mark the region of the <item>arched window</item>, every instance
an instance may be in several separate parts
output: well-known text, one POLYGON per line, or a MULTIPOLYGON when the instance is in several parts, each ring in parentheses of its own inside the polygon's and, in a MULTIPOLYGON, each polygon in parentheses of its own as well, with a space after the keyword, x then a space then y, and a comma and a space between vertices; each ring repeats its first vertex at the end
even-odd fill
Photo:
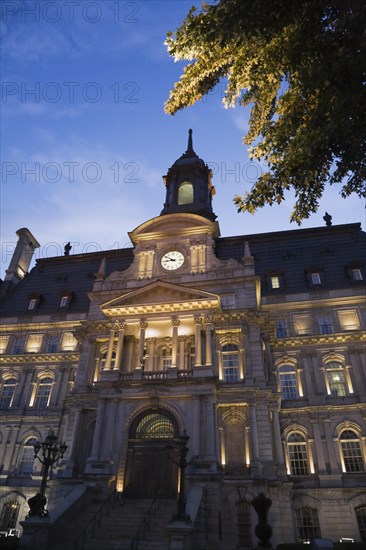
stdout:
POLYGON ((317 509, 309 506, 305 506, 296 510, 296 520, 298 532, 299 540, 302 542, 308 542, 312 539, 321 537, 319 524, 318 513, 317 509))
POLYGON ((7 409, 11 407, 12 403, 17 382, 17 378, 9 378, 4 381, 3 386, 1 391, 0 404, 0 408, 3 410, 7 409))
POLYGON ((308 475, 309 473, 309 466, 307 446, 307 442, 303 434, 298 432, 294 432, 289 435, 287 439, 287 443, 289 462, 290 471, 291 475, 297 476, 308 475))
POLYGON ((176 427, 171 419, 164 413, 157 411, 150 411, 137 421, 131 428, 132 437, 138 439, 166 439, 173 438, 176 434, 176 427))
POLYGON ((191 204, 193 203, 194 198, 194 194, 193 187, 192 183, 186 181, 182 183, 181 183, 178 190, 178 205, 191 204))
POLYGON ((251 504, 243 500, 242 500, 237 503, 236 507, 237 515, 237 548, 252 548, 251 525, 251 504))
POLYGON ((48 407, 51 395, 53 383, 53 379, 50 377, 45 377, 40 379, 37 386, 35 398, 34 403, 34 407, 38 409, 43 409, 48 407))
POLYGON ((34 446, 37 442, 36 438, 32 437, 27 440, 24 444, 22 451, 18 469, 19 474, 26 475, 30 475, 33 473, 35 461, 35 456, 34 446))
POLYGON ((0 530, 3 531, 10 529, 17 527, 16 526, 18 516, 20 507, 20 503, 16 500, 12 500, 4 503, 1 514, 0 521, 0 530))
POLYGON ((223 380, 225 382, 235 382, 239 381, 240 376, 239 369, 239 351, 237 346, 232 344, 223 345, 222 352, 223 380))
POLYGON ((339 438, 343 462, 344 470, 346 472, 360 472, 364 471, 364 466, 361 447, 359 438, 355 431, 347 429, 342 431, 339 438))
POLYGON ((297 380, 297 376, 295 366, 291 365, 283 365, 278 368, 279 383, 282 395, 283 400, 297 399, 299 396, 297 380))
POLYGON ((326 383, 327 387, 328 395, 336 396, 337 397, 344 396, 347 394, 346 387, 346 379, 343 365, 337 361, 333 361, 326 363, 325 368, 326 383))
POLYGON ((359 529, 362 542, 366 542, 366 505, 364 505, 357 508, 356 509, 356 516, 359 529))

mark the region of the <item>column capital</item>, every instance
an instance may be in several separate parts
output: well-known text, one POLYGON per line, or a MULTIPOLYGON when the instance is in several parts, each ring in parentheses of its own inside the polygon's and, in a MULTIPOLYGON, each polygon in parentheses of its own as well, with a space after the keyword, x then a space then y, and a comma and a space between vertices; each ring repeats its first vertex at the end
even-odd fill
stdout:
POLYGON ((186 336, 184 335, 179 335, 178 338, 179 342, 185 342, 186 340, 186 336))
POLYGON ((148 326, 148 322, 146 320, 142 319, 141 321, 140 319, 139 325, 140 329, 146 329, 148 326))
POLYGON ((208 314, 206 315, 205 315, 201 318, 203 322, 207 325, 208 324, 213 324, 213 316, 209 314, 208 314))
POLYGON ((177 318, 175 317, 171 319, 171 323, 173 327, 178 327, 180 324, 180 320, 177 318))
POLYGON ((118 321, 114 321, 112 322, 108 322, 106 326, 109 331, 118 331, 119 327, 119 323, 118 321))
POLYGON ((196 325, 201 325, 202 323, 202 316, 200 315, 195 315, 194 317, 194 321, 196 325))

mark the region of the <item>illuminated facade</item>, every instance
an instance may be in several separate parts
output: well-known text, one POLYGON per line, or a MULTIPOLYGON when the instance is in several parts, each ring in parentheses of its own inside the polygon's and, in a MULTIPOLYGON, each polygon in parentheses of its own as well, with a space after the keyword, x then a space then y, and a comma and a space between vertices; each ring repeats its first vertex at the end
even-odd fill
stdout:
POLYGON ((261 491, 273 501, 267 518, 273 530, 272 545, 318 537, 366 540, 366 484, 365 235, 357 224, 222 238, 212 207, 213 188, 210 170, 194 151, 190 134, 187 151, 176 161, 165 176, 166 200, 161 214, 130 232, 132 248, 41 259, 26 277, 32 254, 39 244, 27 229, 18 230, 19 241, 3 283, 2 318, 0 341, 1 395, 1 472, 0 531, 17 525, 28 509, 25 501, 37 491, 41 472, 33 458, 34 439, 43 440, 51 427, 69 447, 50 484, 49 509, 55 518, 62 498, 70 498, 70 486, 79 488, 72 493, 74 501, 91 481, 111 490, 128 488, 135 498, 176 497, 178 488, 178 471, 167 450, 185 430, 189 437, 189 467, 187 471, 187 510, 193 519, 188 535, 194 548, 252 548, 258 541, 254 533, 258 518, 250 502, 261 491))

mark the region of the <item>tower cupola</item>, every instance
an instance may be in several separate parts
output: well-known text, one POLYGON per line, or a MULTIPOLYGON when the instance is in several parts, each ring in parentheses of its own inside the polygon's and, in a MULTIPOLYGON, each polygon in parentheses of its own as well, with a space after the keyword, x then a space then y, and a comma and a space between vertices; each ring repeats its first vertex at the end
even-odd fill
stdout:
POLYGON ((212 198, 215 193, 215 189, 211 182, 212 176, 212 171, 203 160, 198 157, 193 148, 192 130, 190 128, 188 138, 188 144, 186 152, 169 168, 167 175, 163 177, 166 188, 166 198, 161 215, 175 213, 194 213, 213 220, 217 219, 212 208, 212 198))

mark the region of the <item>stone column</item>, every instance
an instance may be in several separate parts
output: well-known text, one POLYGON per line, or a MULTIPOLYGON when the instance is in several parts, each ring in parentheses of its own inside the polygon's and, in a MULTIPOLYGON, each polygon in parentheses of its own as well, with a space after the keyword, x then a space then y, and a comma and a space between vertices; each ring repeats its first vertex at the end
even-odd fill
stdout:
POLYGON ((145 340, 148 346, 148 361, 146 366, 145 364, 145 370, 150 372, 154 370, 154 355, 155 351, 156 337, 152 337, 145 340))
POLYGON ((29 397, 31 381, 33 377, 34 372, 34 368, 25 368, 23 376, 23 382, 18 398, 17 402, 14 403, 14 407, 20 407, 29 405, 29 397))
POLYGON ((192 455, 202 455, 201 442, 201 424, 202 420, 201 409, 201 400, 200 396, 194 396, 193 401, 193 409, 192 420, 193 418, 192 427, 193 432, 192 435, 192 455))
POLYGON ((14 472, 16 468, 17 464, 19 460, 19 452, 21 448, 21 444, 18 440, 19 430, 20 432, 20 426, 15 426, 13 427, 12 436, 12 444, 10 445, 9 452, 9 470, 10 472, 14 472))
POLYGON ((186 340, 185 336, 178 336, 179 344, 179 368, 184 370, 186 368, 185 365, 185 340, 186 340))
POLYGON ((250 353, 249 336, 249 331, 247 326, 243 326, 243 342, 244 346, 245 366, 245 378, 247 382, 253 380, 252 366, 250 353))
POLYGON ((216 440, 215 433, 216 435, 215 422, 215 408, 213 396, 207 395, 205 401, 206 433, 206 448, 207 458, 212 460, 216 460, 216 440))
POLYGON ((115 399, 113 399, 108 401, 106 405, 105 416, 105 424, 106 426, 103 439, 103 443, 101 447, 101 451, 103 454, 103 460, 111 461, 112 457, 113 445, 114 431, 116 424, 116 412, 118 401, 115 399))
POLYGON ((252 472, 254 477, 261 477, 262 470, 261 465, 259 458, 259 449, 257 428, 256 413, 256 404, 249 404, 249 422, 250 430, 251 452, 251 460, 252 472))
POLYGON ((9 469, 10 463, 15 441, 12 446, 13 434, 13 426, 7 425, 5 429, 4 439, 2 444, 3 450, 2 461, 3 471, 8 473, 9 469))
POLYGON ((53 384, 52 391, 49 403, 49 406, 57 406, 59 399, 59 393, 63 382, 64 366, 58 366, 55 370, 55 379, 53 384))
POLYGON ((283 449, 281 436, 281 432, 278 409, 275 405, 272 410, 273 418, 274 441, 276 457, 277 461, 277 465, 279 468, 284 470, 284 462, 283 449))
POLYGON ((127 327, 127 323, 120 323, 119 325, 117 345, 115 363, 115 367, 117 370, 121 370, 121 363, 123 350, 124 336, 127 327))
POLYGON ((326 442, 328 449, 328 453, 330 461, 331 473, 333 474, 340 473, 339 462, 336 457, 338 455, 339 457, 339 451, 335 446, 331 432, 330 422, 328 420, 324 420, 323 423, 326 438, 326 442))
POLYGON ((326 467, 323 447, 323 443, 321 437, 319 423, 318 421, 313 421, 313 429, 315 446, 317 461, 318 471, 319 475, 326 474, 326 467))
POLYGON ((100 399, 98 405, 98 409, 95 429, 91 455, 90 460, 96 460, 99 458, 101 449, 101 441, 104 428, 104 415, 106 403, 106 399, 100 399))
POLYGON ((138 351, 138 356, 136 365, 136 369, 142 369, 143 367, 144 356, 145 342, 145 335, 148 324, 145 320, 140 320, 139 326, 140 326, 139 344, 138 351))
POLYGON ((67 477, 72 477, 74 468, 75 461, 77 456, 78 448, 80 425, 82 412, 79 408, 75 413, 74 418, 74 424, 72 430, 72 437, 69 446, 69 455, 66 466, 64 474, 67 477))
POLYGON ((111 369, 111 364, 113 352, 114 344, 114 340, 116 328, 116 324, 112 323, 110 324, 109 325, 109 339, 106 358, 105 364, 105 368, 103 368, 107 371, 111 369))
POLYGON ((180 323, 179 319, 175 318, 174 317, 171 321, 172 325, 172 351, 171 364, 171 368, 176 368, 177 366, 178 344, 178 328, 180 323))
POLYGON ((365 368, 363 373, 362 363, 362 359, 364 359, 364 349, 361 350, 354 346, 348 348, 349 354, 350 362, 352 366, 352 370, 355 382, 356 382, 356 390, 358 395, 364 395, 366 392, 366 372, 365 368))
POLYGON ((201 346, 202 348, 201 337, 201 330, 202 324, 201 317, 196 315, 194 319, 195 323, 195 367, 201 366, 202 364, 202 353, 201 346))
POLYGON ((206 338, 206 365, 208 366, 212 366, 212 316, 208 316, 204 317, 205 324, 206 338))

